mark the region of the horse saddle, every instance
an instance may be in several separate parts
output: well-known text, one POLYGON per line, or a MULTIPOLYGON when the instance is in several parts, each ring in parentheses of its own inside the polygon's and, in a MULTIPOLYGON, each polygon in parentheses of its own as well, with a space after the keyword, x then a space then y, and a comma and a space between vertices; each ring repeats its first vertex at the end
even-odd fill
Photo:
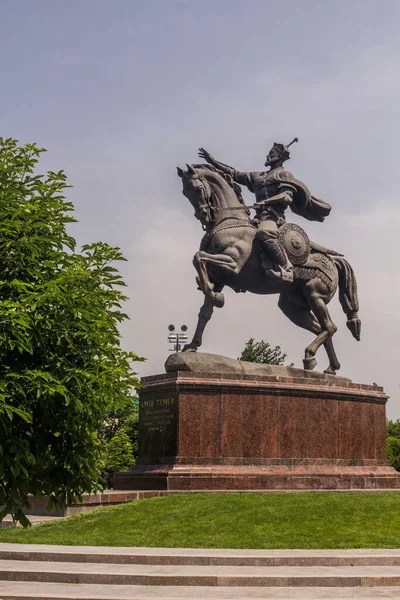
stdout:
POLYGON ((309 257, 311 250, 311 245, 307 234, 301 227, 293 223, 284 223, 278 230, 278 239, 282 247, 284 248, 291 263, 296 266, 305 264, 309 257))

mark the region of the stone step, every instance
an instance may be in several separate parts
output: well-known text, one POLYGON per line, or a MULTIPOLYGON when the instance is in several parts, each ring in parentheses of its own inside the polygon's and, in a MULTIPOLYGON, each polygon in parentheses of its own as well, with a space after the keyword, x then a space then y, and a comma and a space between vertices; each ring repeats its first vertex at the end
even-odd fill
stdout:
POLYGON ((285 566, 297 567, 314 566, 336 567, 377 566, 400 566, 400 549, 366 549, 344 550, 265 550, 169 548, 78 546, 57 546, 37 544, 21 544, 1 543, 0 548, 0 559, 18 561, 87 563, 128 564, 158 565, 219 566, 276 567, 285 566))
POLYGON ((211 565, 205 566, 91 563, 0 560, 0 581, 28 581, 76 584, 84 584, 160 586, 196 586, 249 587, 384 587, 400 586, 400 566, 316 567, 289 567, 219 566, 211 565))
POLYGON ((268 588, 252 587, 247 587, 244 594, 243 587, 215 587, 211 588, 194 586, 190 587, 140 586, 85 584, 69 584, 26 582, 14 582, 10 583, 0 581, 0 599, 5 600, 124 600, 128 599, 137 600, 153 600, 163 598, 171 600, 187 600, 191 599, 202 600, 246 600, 250 598, 269 600, 327 600, 354 599, 362 600, 395 599, 400 599, 400 587, 350 588, 314 587, 294 588, 272 587, 268 588))

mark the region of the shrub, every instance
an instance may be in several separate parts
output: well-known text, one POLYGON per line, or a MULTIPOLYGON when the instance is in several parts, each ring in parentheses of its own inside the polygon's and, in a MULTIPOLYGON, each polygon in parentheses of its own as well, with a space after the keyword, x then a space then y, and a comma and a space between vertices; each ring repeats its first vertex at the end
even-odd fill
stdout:
POLYGON ((400 471, 400 439, 392 436, 388 436, 386 441, 387 447, 387 459, 390 465, 394 467, 398 471, 400 471))
POLYGON ((135 456, 134 458, 132 443, 127 433, 119 429, 111 439, 101 441, 102 447, 102 453, 99 466, 101 473, 99 482, 105 488, 109 488, 112 484, 112 479, 116 472, 125 470, 135 463, 135 456))

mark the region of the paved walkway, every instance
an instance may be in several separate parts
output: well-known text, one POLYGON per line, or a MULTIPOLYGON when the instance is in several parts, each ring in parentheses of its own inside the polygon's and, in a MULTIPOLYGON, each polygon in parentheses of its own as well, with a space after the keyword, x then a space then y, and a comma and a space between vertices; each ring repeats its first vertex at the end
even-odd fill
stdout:
POLYGON ((120 600, 128 598, 147 600, 154 598, 198 599, 249 598, 281 599, 400 598, 400 550, 231 550, 85 547, 33 545, 25 544, 0 544, 0 599, 7 600, 41 599, 52 600, 120 600))
POLYGON ((124 600, 128 599, 137 600, 152 600, 162 598, 170 600, 188 600, 192 599, 201 600, 247 600, 252 599, 277 600, 326 600, 355 599, 363 600, 400 599, 400 588, 381 587, 371 588, 340 588, 322 587, 292 588, 273 587, 269 588, 251 587, 225 587, 211 588, 194 586, 190 587, 138 586, 111 585, 107 586, 99 585, 43 583, 5 583, 0 581, 0 598, 6 600, 124 600))

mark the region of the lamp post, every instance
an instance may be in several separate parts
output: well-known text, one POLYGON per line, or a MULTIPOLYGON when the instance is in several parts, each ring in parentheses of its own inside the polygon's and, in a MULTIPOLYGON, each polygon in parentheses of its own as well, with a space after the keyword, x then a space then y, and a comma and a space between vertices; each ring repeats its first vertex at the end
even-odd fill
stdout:
POLYGON ((187 331, 187 326, 182 324, 181 329, 182 333, 175 333, 175 326, 171 324, 168 327, 169 332, 168 337, 168 342, 174 346, 170 348, 170 352, 179 352, 181 349, 183 343, 187 341, 187 336, 185 332, 187 331))

